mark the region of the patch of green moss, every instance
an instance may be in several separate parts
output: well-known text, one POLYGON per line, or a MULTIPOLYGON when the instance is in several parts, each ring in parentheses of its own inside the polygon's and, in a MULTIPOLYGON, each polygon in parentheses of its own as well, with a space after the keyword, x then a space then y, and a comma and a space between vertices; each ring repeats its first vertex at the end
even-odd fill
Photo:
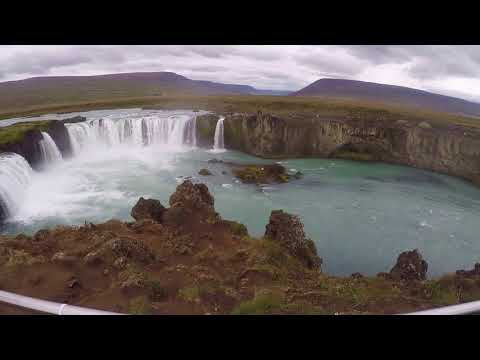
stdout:
POLYGON ((213 174, 208 170, 209 169, 204 168, 203 168, 197 173, 200 175, 205 176, 209 176, 213 174))
POLYGON ((289 176, 286 174, 282 174, 278 176, 278 177, 280 181, 280 182, 285 183, 287 183, 289 180, 289 176))
POLYGON ((245 225, 234 221, 231 221, 229 222, 231 230, 233 234, 241 237, 248 236, 248 231, 245 225))
POLYGON ((4 127, 0 127, 0 145, 6 144, 10 144, 20 142, 27 133, 29 131, 35 130, 40 131, 46 131, 51 123, 50 119, 45 121, 27 122, 19 123, 12 125, 4 127))
POLYGON ((200 294, 200 290, 198 286, 196 285, 192 285, 194 286, 188 286, 183 288, 178 291, 178 297, 187 302, 195 302, 199 300, 200 294))
POLYGON ((431 280, 426 282, 424 286, 425 296, 435 304, 444 306, 449 305, 456 304, 458 301, 458 295, 456 287, 449 279, 445 278, 442 280, 431 280))
POLYGON ((162 285, 159 281, 155 280, 149 280, 146 282, 148 289, 149 287, 149 297, 152 301, 156 301, 157 302, 162 301, 166 299, 168 295, 167 289, 164 287, 162 285))
POLYGON ((129 301, 128 308, 128 313, 134 315, 147 315, 151 314, 151 305, 147 297, 145 296, 141 296, 133 298, 129 301))
POLYGON ((257 315, 268 314, 278 312, 281 308, 282 301, 280 296, 276 294, 273 293, 269 294, 264 294, 256 296, 255 298, 249 301, 243 302, 237 307, 232 311, 232 315, 257 315))

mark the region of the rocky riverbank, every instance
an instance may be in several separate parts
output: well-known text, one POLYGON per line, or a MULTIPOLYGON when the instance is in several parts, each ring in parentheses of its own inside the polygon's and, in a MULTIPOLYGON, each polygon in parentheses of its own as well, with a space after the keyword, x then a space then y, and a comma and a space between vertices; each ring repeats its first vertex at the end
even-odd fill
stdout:
MULTIPOLYGON (((426 169, 469 180, 476 184, 480 184, 480 132, 478 128, 453 124, 442 124, 425 120, 403 117, 383 119, 380 113, 377 117, 358 118, 317 116, 310 114, 276 116, 260 111, 256 113, 221 114, 224 118, 225 146, 230 149, 242 151, 252 155, 267 158, 316 157, 329 158, 338 158, 365 161, 380 161, 426 169)), ((199 128, 214 128, 215 118, 199 118, 199 128)), ((213 135, 206 131, 198 135, 206 134, 213 139, 213 135)))
POLYGON ((32 168, 37 169, 41 164, 41 152, 39 143, 42 139, 41 132, 46 132, 52 137, 58 148, 64 158, 72 156, 72 147, 68 133, 65 124, 86 121, 85 117, 78 116, 62 120, 49 120, 29 122, 23 122, 4 127, 0 127, 0 153, 5 152, 11 152, 16 153, 25 158, 32 168))
MULTIPOLYGON (((321 272, 322 263, 330 260, 321 258, 321 249, 316 249, 313 241, 306 237, 300 218, 279 210, 272 212, 262 238, 252 238, 243 224, 223 219, 215 210, 215 202, 206 185, 184 181, 170 197, 169 207, 163 206, 158 200, 141 198, 131 211, 133 222, 111 220, 102 224, 87 224, 75 227, 59 226, 49 230, 41 230, 33 236, 0 237, 0 289, 49 300, 125 313, 144 314, 341 314, 401 313, 480 299, 480 273, 477 266, 472 271, 462 271, 432 280, 427 279, 428 265, 417 251, 402 252, 390 272, 367 277, 357 273, 349 277, 335 277, 321 272)), ((0 313, 30 313, 0 303, 0 313)))

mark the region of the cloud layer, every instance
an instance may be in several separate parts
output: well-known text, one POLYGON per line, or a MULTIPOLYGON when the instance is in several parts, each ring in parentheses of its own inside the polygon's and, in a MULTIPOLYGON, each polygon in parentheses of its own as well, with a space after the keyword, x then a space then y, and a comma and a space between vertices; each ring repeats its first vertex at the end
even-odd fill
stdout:
POLYGON ((16 80, 36 76, 75 75, 91 75, 111 73, 147 71, 172 71, 193 79, 197 79, 251 85, 261 89, 297 90, 322 77, 344 78, 413 87, 480 102, 480 46, 359 46, 272 46, 260 45, 256 46, 210 45, 140 46, 0 46, 0 81, 16 80))

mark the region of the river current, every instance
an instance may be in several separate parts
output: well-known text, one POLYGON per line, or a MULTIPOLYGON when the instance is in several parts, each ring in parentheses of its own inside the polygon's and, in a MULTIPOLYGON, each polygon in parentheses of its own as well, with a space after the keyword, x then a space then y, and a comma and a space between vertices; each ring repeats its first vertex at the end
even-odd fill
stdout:
POLYGON ((73 158, 54 161, 59 155, 51 149, 44 150, 49 161, 42 172, 24 169, 25 163, 19 158, 0 160, 0 179, 5 185, 0 184, 0 192, 11 204, 11 214, 1 230, 3 234, 33 233, 40 229, 60 224, 77 225, 87 222, 101 222, 113 218, 131 221, 130 210, 140 196, 159 199, 165 206, 178 184, 188 177, 206 184, 214 196, 216 209, 222 217, 244 223, 252 236, 262 236, 271 210, 281 209, 300 216, 308 236, 313 239, 323 260, 323 271, 336 275, 348 275, 355 272, 372 275, 390 269, 400 252, 418 247, 429 264, 428 276, 434 276, 464 268, 471 268, 480 258, 480 239, 477 232, 480 215, 480 189, 462 180, 424 170, 378 163, 365 163, 327 159, 288 159, 279 162, 290 171, 302 171, 303 178, 284 184, 259 186, 242 184, 232 176, 229 167, 220 163, 212 164, 207 161, 214 158, 243 163, 273 163, 235 151, 223 150, 218 146, 224 141, 216 139, 216 149, 197 149, 194 134, 196 112, 187 111, 149 111, 130 109, 77 113, 86 116, 91 125, 79 124, 68 125, 75 152, 73 158), (203 177, 197 174, 201 168, 209 168, 215 175, 203 177), (149 135, 138 136, 138 131, 149 135))

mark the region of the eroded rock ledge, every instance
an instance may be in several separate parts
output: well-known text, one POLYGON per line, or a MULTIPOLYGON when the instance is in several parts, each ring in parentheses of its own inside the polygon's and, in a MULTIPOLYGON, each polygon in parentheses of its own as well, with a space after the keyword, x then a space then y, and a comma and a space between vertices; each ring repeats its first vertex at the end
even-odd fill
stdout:
MULTIPOLYGON (((380 161, 426 169, 470 180, 476 184, 480 184, 480 130, 476 128, 448 124, 440 125, 422 121, 402 118, 385 120, 380 118, 359 119, 315 117, 314 115, 282 118, 258 111, 255 115, 251 113, 239 114, 224 114, 225 144, 227 148, 241 151, 257 156, 268 158, 314 157, 326 158, 331 157, 367 161, 380 161)), ((200 118, 197 125, 202 131, 198 135, 206 145, 213 141, 213 129, 218 117, 209 116, 208 118, 200 118)))
MULTIPOLYGON (((216 212, 214 199, 205 185, 186 181, 179 185, 169 201, 170 208, 164 207, 158 200, 141 198, 132 210, 133 222, 109 221, 102 224, 87 224, 75 227, 58 226, 52 229, 39 231, 33 236, 0 237, 0 289, 49 300, 126 313, 145 314, 266 314, 400 313, 480 299, 480 265, 476 264, 474 270, 462 271, 433 280, 426 280, 427 265, 417 250, 402 253, 390 272, 371 277, 356 273, 344 278, 327 275, 321 272, 322 261, 313 242, 306 237, 300 218, 279 210, 272 212, 263 237, 255 239, 250 236, 245 226, 234 221, 225 220, 216 212)), ((0 304, 0 313, 29 313, 27 311, 0 304)))

